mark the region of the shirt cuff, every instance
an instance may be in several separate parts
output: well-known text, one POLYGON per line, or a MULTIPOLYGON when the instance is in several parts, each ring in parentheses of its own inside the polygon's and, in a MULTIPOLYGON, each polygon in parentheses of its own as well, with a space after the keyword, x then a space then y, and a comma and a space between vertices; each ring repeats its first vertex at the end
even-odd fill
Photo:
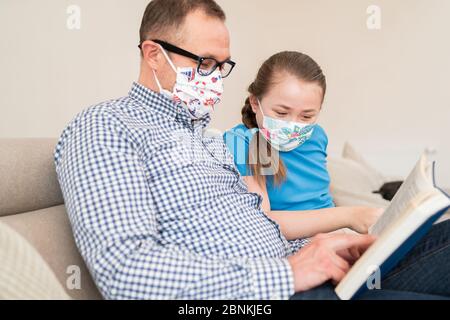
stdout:
POLYGON ((311 242, 310 238, 301 238, 303 239, 290 240, 289 242, 291 251, 291 255, 296 253, 297 252, 302 248, 307 245, 311 242))
POLYGON ((252 279, 251 280, 252 290, 256 299, 263 300, 287 300, 295 293, 294 286, 294 279, 292 269, 287 259, 270 259, 253 260, 250 265, 252 279))

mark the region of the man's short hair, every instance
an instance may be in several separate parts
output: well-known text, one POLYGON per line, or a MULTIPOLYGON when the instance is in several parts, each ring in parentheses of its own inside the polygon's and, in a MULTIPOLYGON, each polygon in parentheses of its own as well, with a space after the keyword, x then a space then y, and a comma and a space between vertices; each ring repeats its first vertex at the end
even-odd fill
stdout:
POLYGON ((226 15, 220 6, 213 0, 153 0, 148 4, 143 17, 140 29, 140 43, 141 43, 147 40, 158 38, 165 38, 166 41, 174 37, 177 30, 184 22, 187 15, 192 12, 198 10, 203 10, 208 16, 215 17, 223 21, 226 19, 226 15))

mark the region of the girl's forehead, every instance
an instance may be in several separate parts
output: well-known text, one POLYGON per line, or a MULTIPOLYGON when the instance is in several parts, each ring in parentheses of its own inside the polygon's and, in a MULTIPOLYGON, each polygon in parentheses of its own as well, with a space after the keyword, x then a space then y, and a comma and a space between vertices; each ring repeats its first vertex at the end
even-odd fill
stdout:
POLYGON ((323 98, 322 88, 316 82, 306 82, 293 77, 287 77, 275 83, 264 98, 272 106, 282 106, 301 111, 305 109, 312 109, 317 111, 320 110, 323 98))

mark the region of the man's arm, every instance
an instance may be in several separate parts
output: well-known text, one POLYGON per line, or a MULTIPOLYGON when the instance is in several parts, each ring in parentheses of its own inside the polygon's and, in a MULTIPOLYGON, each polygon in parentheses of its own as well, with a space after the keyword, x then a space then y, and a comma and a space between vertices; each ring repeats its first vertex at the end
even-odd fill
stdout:
POLYGON ((162 245, 158 229, 157 218, 143 165, 132 137, 116 118, 107 111, 96 111, 82 115, 70 130, 66 130, 56 148, 55 159, 58 176, 77 245, 95 281, 105 298, 118 299, 266 299, 276 298, 287 299, 295 292, 292 271, 287 260, 274 258, 228 260, 217 258, 208 258, 172 245, 162 245))

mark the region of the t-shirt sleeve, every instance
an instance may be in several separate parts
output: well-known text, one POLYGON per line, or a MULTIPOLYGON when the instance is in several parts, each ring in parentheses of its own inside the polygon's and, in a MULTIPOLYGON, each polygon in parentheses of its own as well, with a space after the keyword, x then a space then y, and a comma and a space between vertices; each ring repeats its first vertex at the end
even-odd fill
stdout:
POLYGON ((315 132, 314 133, 317 137, 316 136, 317 141, 319 141, 321 147, 324 152, 326 152, 328 147, 328 137, 325 131, 321 126, 317 125, 315 129, 314 128, 315 132))
POLYGON ((322 129, 324 136, 325 141, 324 143, 324 147, 325 151, 327 151, 329 142, 328 137, 328 136, 325 131, 326 130, 322 129))
POLYGON ((223 137, 225 143, 233 157, 235 165, 242 176, 248 176, 252 175, 250 169, 247 164, 248 163, 249 143, 249 138, 246 131, 241 129, 236 128, 230 130, 225 133, 223 137))

